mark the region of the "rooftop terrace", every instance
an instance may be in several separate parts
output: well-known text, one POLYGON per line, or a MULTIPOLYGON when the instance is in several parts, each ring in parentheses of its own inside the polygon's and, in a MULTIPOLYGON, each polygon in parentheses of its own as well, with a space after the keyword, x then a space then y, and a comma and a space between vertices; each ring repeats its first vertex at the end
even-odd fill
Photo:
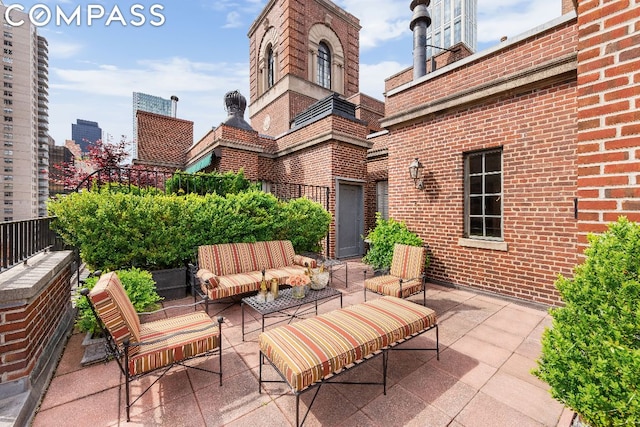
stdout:
MULTIPOLYGON (((544 307, 538 307, 464 290, 428 284, 427 305, 438 313, 441 355, 437 362, 434 352, 403 351, 390 353, 387 396, 383 395, 382 386, 364 385, 325 385, 321 390, 304 425, 377 426, 449 426, 453 427, 546 426, 570 426, 573 413, 551 398, 547 385, 530 374, 540 353, 540 337, 545 327, 552 323, 544 307)), ((287 393, 284 385, 264 384, 262 394, 258 393, 258 357, 257 332, 251 333, 242 341, 240 304, 236 304, 223 312, 223 385, 218 387, 218 377, 208 373, 182 368, 174 369, 154 385, 151 391, 132 407, 131 423, 125 423, 124 388, 117 364, 113 361, 81 367, 83 334, 74 333, 70 338, 49 388, 33 421, 34 427, 59 425, 90 426, 145 425, 192 426, 289 426, 295 424, 295 398, 287 393)), ((363 263, 349 260, 349 282, 346 288, 341 270, 336 272, 333 285, 344 293, 344 306, 362 302, 363 263)), ((383 360, 378 358, 346 373, 350 381, 378 381, 383 360)), ((132 385, 134 396, 154 380, 148 377, 132 385)), ((319 307, 319 313, 339 308, 339 300, 332 300, 319 307)), ((191 304, 191 297, 164 303, 170 305, 191 304)), ((217 356, 193 362, 215 366, 217 356)), ((414 348, 417 340, 431 340, 430 334, 411 340, 414 348)), ((310 401, 312 392, 302 396, 305 406, 310 401)), ((259 326, 254 321, 247 329, 259 326)), ((419 294, 411 298, 421 302, 419 294)))

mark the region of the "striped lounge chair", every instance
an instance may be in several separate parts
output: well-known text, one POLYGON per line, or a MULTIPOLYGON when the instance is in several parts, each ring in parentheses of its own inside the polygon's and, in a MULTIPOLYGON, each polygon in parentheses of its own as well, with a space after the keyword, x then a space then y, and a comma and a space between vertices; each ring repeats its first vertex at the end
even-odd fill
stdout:
POLYGON ((88 300, 91 308, 103 330, 111 356, 115 357, 125 378, 126 408, 127 421, 130 421, 130 408, 151 386, 145 389, 135 400, 131 401, 130 390, 130 382, 164 367, 160 376, 152 382, 153 386, 173 365, 181 365, 189 359, 217 354, 219 361, 218 372, 197 367, 193 368, 217 374, 222 386, 222 353, 220 332, 223 319, 219 316, 216 323, 206 314, 200 311, 145 323, 141 322, 115 271, 101 276, 91 291, 85 288, 81 292, 88 300))
POLYGON ((367 279, 367 271, 364 272, 364 298, 366 302, 367 291, 372 291, 379 294, 393 296, 400 298, 406 298, 419 292, 422 291, 423 295, 423 305, 426 305, 426 290, 425 283, 426 277, 424 273, 426 258, 426 248, 419 246, 412 246, 401 244, 395 244, 392 261, 389 273, 385 275, 377 276, 367 279))
MULTIPOLYGON (((386 396, 386 377, 388 357, 388 350, 434 350, 439 361, 439 347, 437 318, 433 310, 407 300, 389 296, 329 312, 318 316, 269 330, 259 335, 260 360, 259 375, 259 391, 262 392, 262 383, 283 382, 288 384, 292 394, 296 395, 296 426, 302 426, 323 383, 341 384, 335 380, 336 376, 380 354, 383 354, 383 378, 381 382, 368 382, 363 384, 381 384, 386 396), (436 347, 424 348, 410 348, 397 346, 432 329, 436 332, 436 347), (317 388, 304 416, 300 422, 300 394, 313 388, 317 388), (263 380, 263 366, 266 358, 282 379, 278 380, 263 380)), ((342 382, 342 384, 353 384, 353 382, 342 382)))

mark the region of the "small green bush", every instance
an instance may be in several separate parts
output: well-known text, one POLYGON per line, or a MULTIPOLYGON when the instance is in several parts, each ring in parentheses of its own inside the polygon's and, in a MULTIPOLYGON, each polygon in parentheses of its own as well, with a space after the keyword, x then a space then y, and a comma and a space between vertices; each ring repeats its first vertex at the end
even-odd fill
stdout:
POLYGON ((622 217, 603 234, 589 236, 590 245, 585 251, 586 258, 583 263, 577 266, 572 279, 560 276, 555 284, 566 306, 550 310, 553 320, 552 328, 545 330, 542 339, 542 354, 533 373, 551 386, 551 392, 554 397, 580 415, 583 421, 592 427, 609 426, 640 426, 640 225, 622 217))
MULTIPOLYGON (((389 269, 392 261, 394 247, 396 243, 404 244, 412 246, 422 246, 423 242, 415 233, 409 231, 405 223, 401 221, 397 221, 392 218, 387 219, 383 219, 380 213, 376 213, 376 224, 374 229, 370 230, 366 238, 369 242, 370 248, 363 258, 363 262, 370 265, 376 270, 389 269)), ((427 257, 426 264, 428 266, 429 260, 427 257)))
MULTIPOLYGON (((137 312, 154 311, 158 306, 158 302, 163 299, 157 294, 155 283, 150 272, 136 268, 130 268, 132 269, 120 270, 116 272, 125 290, 137 312)), ((78 315, 76 321, 77 328, 82 332, 88 332, 94 334, 100 331, 99 324, 92 311, 86 298, 79 295, 76 300, 76 305, 78 309, 78 315)), ((98 277, 88 277, 85 282, 85 288, 92 289, 98 281, 98 277)))

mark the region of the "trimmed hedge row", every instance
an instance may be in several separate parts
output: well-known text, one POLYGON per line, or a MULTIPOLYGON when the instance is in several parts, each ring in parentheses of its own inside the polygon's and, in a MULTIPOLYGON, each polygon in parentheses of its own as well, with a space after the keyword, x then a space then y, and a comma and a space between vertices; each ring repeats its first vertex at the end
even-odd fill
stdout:
POLYGON ((328 232, 331 216, 321 205, 304 198, 285 202, 280 201, 273 195, 255 190, 222 196, 216 194, 179 196, 175 195, 129 194, 104 190, 69 194, 49 203, 49 213, 56 218, 52 226, 68 244, 79 248, 83 259, 90 268, 108 271, 130 266, 152 270, 182 266, 185 260, 193 260, 198 245, 237 242, 248 242, 283 239, 291 240, 297 252, 318 250, 320 241, 328 232))

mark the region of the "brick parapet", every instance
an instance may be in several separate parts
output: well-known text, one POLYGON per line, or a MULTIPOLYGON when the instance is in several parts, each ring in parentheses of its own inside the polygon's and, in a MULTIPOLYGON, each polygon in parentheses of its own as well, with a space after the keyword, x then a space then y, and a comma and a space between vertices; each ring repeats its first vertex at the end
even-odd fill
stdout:
POLYGON ((425 105, 452 95, 452 87, 457 92, 464 92, 487 83, 521 73, 561 57, 577 53, 577 30, 575 18, 564 18, 559 20, 557 25, 547 28, 524 39, 515 40, 511 43, 485 54, 480 53, 454 63, 434 73, 429 74, 415 82, 402 82, 399 76, 393 76, 387 81, 401 85, 394 88, 387 87, 386 110, 388 115, 411 109, 418 105, 425 105), (424 87, 420 91, 415 88, 424 87))
POLYGON ((72 266, 76 256, 70 251, 55 252, 39 254, 29 259, 26 265, 17 266, 0 274, 0 400, 22 393, 28 392, 32 395, 25 402, 21 417, 29 418, 46 386, 56 364, 66 336, 70 329, 74 315, 74 311, 71 302, 71 288, 72 266))

